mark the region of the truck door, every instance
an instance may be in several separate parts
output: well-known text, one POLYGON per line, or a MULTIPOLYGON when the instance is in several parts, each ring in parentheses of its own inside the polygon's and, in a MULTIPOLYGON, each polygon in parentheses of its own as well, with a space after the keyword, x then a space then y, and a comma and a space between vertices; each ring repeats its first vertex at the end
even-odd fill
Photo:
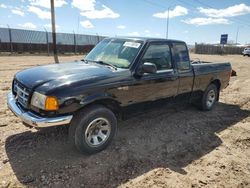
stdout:
POLYGON ((164 42, 159 43, 155 42, 151 42, 148 46, 146 50, 139 63, 142 64, 146 62, 154 63, 157 68, 157 72, 154 74, 150 74, 146 73, 140 78, 135 80, 135 84, 133 87, 133 97, 135 102, 153 101, 159 99, 175 96, 177 94, 178 82, 176 71, 173 69, 173 65, 172 60, 171 51, 168 43, 164 42))
POLYGON ((179 82, 178 89, 178 95, 183 94, 187 94, 191 92, 192 92, 193 82, 194 77, 192 68, 190 64, 188 49, 185 43, 183 42, 173 42, 173 58, 177 67, 178 73, 178 78, 179 82))

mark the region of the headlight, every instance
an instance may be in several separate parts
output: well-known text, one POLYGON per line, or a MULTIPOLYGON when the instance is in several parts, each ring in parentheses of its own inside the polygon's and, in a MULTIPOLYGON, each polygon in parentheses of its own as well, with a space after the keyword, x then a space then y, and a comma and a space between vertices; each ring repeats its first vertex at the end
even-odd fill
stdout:
POLYGON ((31 99, 31 105, 32 105, 40 109, 51 111, 52 110, 57 110, 58 108, 58 101, 56 97, 47 96, 39 93, 38 92, 34 92, 34 93, 31 99))

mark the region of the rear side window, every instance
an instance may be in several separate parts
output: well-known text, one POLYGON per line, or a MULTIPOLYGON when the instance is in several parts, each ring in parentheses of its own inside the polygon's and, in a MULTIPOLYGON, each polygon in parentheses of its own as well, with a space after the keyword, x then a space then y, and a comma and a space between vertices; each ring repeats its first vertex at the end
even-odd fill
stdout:
POLYGON ((174 54, 175 61, 177 64, 179 70, 189 70, 190 68, 190 62, 188 52, 188 50, 185 44, 183 43, 173 43, 174 52, 175 56, 174 54))

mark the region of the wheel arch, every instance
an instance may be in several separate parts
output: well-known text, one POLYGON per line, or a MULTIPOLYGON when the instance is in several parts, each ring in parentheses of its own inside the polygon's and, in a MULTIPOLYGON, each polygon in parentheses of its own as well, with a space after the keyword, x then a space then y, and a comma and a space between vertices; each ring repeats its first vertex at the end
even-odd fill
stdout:
POLYGON ((121 119, 122 117, 122 109, 119 102, 114 99, 110 97, 98 96, 100 97, 93 98, 90 100, 85 100, 81 102, 81 108, 78 109, 78 111, 91 106, 94 105, 101 105, 107 108, 113 112, 118 119, 121 119))
POLYGON ((221 85, 221 83, 219 79, 213 79, 215 80, 211 81, 209 85, 212 84, 214 84, 217 88, 217 102, 219 100, 221 85))
POLYGON ((98 99, 88 104, 89 105, 93 105, 97 104, 102 105, 112 111, 118 119, 120 119, 122 115, 122 112, 120 104, 115 100, 111 98, 104 98, 102 99, 98 99))

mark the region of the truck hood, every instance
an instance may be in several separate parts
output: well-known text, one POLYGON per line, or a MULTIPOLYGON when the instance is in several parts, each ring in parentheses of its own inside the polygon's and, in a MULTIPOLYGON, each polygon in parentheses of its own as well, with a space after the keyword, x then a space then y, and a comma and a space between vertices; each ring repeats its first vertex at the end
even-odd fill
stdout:
POLYGON ((116 71, 110 68, 105 66, 92 63, 88 64, 87 64, 83 62, 79 61, 77 62, 73 62, 58 64, 54 64, 42 66, 40 66, 28 69, 18 72, 15 76, 17 80, 30 89, 34 89, 38 87, 46 84, 46 85, 51 87, 55 87, 59 86, 63 84, 68 84, 77 81, 89 80, 98 77, 103 77, 112 76, 116 71))

